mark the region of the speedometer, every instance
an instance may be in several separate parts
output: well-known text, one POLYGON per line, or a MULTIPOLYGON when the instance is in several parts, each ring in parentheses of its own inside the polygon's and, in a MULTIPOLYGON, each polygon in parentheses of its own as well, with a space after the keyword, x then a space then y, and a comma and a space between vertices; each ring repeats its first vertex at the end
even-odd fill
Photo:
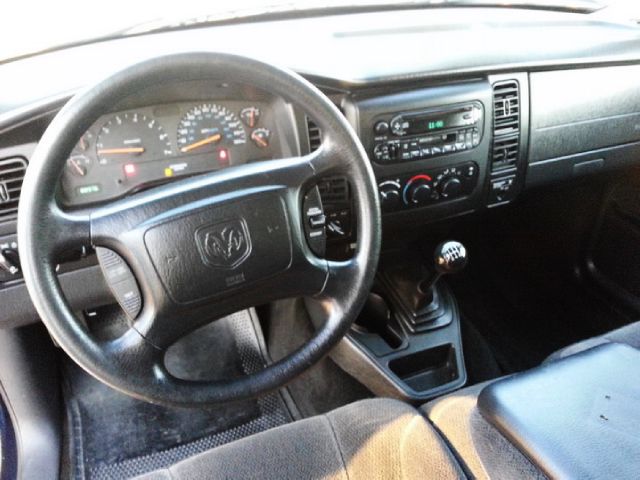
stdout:
POLYGON ((182 153, 201 153, 213 151, 220 145, 241 145, 246 143, 246 133, 241 122, 234 113, 219 105, 213 104, 201 104, 190 109, 183 117, 178 125, 177 138, 178 147, 182 153))

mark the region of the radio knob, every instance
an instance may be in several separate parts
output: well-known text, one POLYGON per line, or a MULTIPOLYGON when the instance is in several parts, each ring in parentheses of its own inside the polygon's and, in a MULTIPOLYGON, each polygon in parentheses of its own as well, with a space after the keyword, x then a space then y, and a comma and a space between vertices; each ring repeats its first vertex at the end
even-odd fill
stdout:
POLYGON ((385 121, 378 121, 374 126, 374 133, 377 135, 386 135, 389 131, 389 124, 385 121))
POLYGON ((398 208, 401 204, 400 185, 397 181, 387 181, 379 184, 379 192, 381 204, 382 208, 386 210, 398 208))
POLYGON ((439 189, 440 195, 445 198, 456 197, 461 192, 462 188, 462 183, 460 179, 456 176, 452 176, 444 179, 440 184, 439 189))

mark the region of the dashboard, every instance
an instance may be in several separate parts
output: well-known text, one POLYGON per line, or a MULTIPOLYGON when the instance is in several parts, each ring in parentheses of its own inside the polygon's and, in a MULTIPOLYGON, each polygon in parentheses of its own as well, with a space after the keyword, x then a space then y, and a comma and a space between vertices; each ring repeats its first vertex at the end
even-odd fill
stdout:
MULTIPOLYGON (((295 70, 317 86, 338 106, 360 137, 378 181, 385 236, 405 238, 420 226, 515 203, 525 190, 636 166, 640 163, 640 28, 636 25, 593 18, 584 14, 508 8, 428 8, 216 25, 97 42, 39 54, 0 65, 0 139, 0 252, 7 258, 18 258, 15 219, 20 190, 19 181, 41 136, 57 112, 80 89, 131 64, 165 54, 209 48, 253 57, 295 70)), ((110 107, 110 112, 93 122, 70 155, 60 179, 60 203, 66 208, 87 209, 165 182, 247 163, 306 154, 321 143, 321 133, 312 122, 313 113, 245 85, 228 85, 197 79, 185 84, 151 85, 110 107)), ((337 178, 328 178, 319 188, 327 216, 327 238, 348 252, 356 240, 349 234, 356 219, 350 217, 349 186, 337 178)), ((60 279, 75 307, 80 309, 112 300, 98 267, 86 259, 69 267, 62 265, 60 279)), ((18 275, 0 267, 0 326, 26 324, 36 315, 18 275)))
POLYGON ((113 199, 176 178, 207 172, 256 161, 272 159, 282 155, 281 142, 275 126, 273 107, 270 103, 262 101, 232 100, 215 100, 208 100, 150 105, 111 113, 100 118, 81 138, 68 159, 61 180, 61 195, 65 206, 79 206, 113 199))

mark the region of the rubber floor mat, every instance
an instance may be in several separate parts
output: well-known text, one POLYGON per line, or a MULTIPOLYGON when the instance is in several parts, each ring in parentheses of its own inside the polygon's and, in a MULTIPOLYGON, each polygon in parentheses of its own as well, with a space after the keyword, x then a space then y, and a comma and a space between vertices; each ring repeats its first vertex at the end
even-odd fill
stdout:
MULTIPOLYGON (((233 441, 290 422, 292 417, 280 393, 274 393, 258 399, 228 404, 209 409, 171 408, 151 404, 134 399, 103 385, 75 365, 70 359, 65 364, 65 398, 68 412, 67 441, 70 475, 77 480, 123 479, 168 466, 190 456, 233 441)), ((195 332, 170 351, 167 367, 175 374, 189 372, 189 378, 204 379, 223 379, 252 373, 264 368, 266 362, 261 331, 253 310, 246 310, 217 321, 195 332)))

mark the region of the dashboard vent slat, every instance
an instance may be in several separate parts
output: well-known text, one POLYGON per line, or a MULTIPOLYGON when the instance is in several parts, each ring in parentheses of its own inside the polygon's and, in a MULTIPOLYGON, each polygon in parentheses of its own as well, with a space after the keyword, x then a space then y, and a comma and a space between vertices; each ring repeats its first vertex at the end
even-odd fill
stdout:
POLYGON ((307 126, 309 142, 309 146, 310 152, 317 150, 320 146, 322 139, 321 132, 319 128, 312 120, 307 117, 307 126))
POLYGON ((319 191, 323 204, 330 203, 341 203, 346 202, 350 199, 349 186, 347 179, 343 177, 329 177, 322 180, 318 185, 319 191))
POLYGON ((0 160, 0 221, 8 220, 15 218, 17 212, 22 183, 27 166, 27 161, 21 157, 14 157, 0 160))
POLYGON ((491 153, 491 163, 492 171, 496 171, 515 167, 519 157, 520 143, 520 105, 519 84, 514 79, 493 84, 493 102, 494 112, 493 141, 491 153))

